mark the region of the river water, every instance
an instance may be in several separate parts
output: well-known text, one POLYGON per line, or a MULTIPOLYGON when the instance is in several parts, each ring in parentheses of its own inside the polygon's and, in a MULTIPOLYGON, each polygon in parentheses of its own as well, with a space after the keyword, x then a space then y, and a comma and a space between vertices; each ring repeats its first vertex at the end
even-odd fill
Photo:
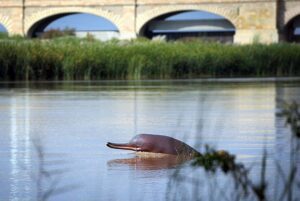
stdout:
MULTIPOLYGON (((300 101, 300 79, 270 79, 224 79, 153 81, 58 82, 14 83, 0 83, 0 200, 83 200, 165 200, 169 199, 202 200, 226 200, 215 185, 221 177, 224 185, 226 175, 213 175, 200 172, 201 178, 195 176, 201 184, 196 187, 197 197, 193 197, 190 190, 181 188, 176 190, 177 193, 184 192, 177 196, 171 184, 172 176, 177 169, 190 169, 188 163, 177 165, 160 158, 140 158, 130 151, 115 150, 106 147, 106 142, 128 142, 135 134, 144 133, 167 135, 184 141, 200 151, 204 151, 204 145, 207 144, 217 149, 224 149, 236 155, 236 160, 251 168, 251 174, 256 181, 260 173, 259 166, 264 149, 268 154, 268 174, 270 191, 273 196, 281 190, 273 179, 276 169, 272 160, 279 160, 284 173, 289 170, 284 164, 289 163, 289 152, 290 132, 282 117, 277 116, 281 101, 300 101)), ((232 192, 228 191, 224 196, 231 200, 232 192)))

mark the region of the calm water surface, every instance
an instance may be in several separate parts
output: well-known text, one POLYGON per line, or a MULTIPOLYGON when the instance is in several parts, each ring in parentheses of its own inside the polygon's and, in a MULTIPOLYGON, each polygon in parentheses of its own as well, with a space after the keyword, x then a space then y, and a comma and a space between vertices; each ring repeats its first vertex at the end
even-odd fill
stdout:
MULTIPOLYGON (((129 151, 114 150, 106 147, 106 142, 126 142, 135 135, 141 133, 148 133, 168 135, 183 140, 202 152, 204 143, 219 149, 224 149, 236 155, 238 160, 249 166, 254 166, 260 162, 264 146, 270 158, 278 158, 283 164, 288 162, 289 129, 285 127, 284 120, 276 115, 281 100, 300 100, 300 83, 298 79, 280 81, 272 79, 262 80, 241 79, 239 80, 197 80, 187 81, 101 82, 21 83, 0 83, 0 200, 103 200, 166 200, 169 179, 176 169, 175 164, 166 164, 160 159, 138 159, 135 154, 129 151)), ((214 189, 203 184, 198 189, 203 200, 210 200, 214 189)), ((274 165, 270 162, 268 173, 270 178, 274 177, 274 165)), ((257 176, 260 172, 253 167, 252 176, 257 176)), ((201 180, 204 184, 207 179, 203 173, 201 180)))

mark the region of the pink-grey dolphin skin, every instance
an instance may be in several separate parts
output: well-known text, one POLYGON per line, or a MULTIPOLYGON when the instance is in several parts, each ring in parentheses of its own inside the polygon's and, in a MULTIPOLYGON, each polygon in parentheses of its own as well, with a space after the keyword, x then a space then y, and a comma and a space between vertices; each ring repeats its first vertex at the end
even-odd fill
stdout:
POLYGON ((107 145, 108 147, 116 149, 131 150, 138 152, 145 152, 158 153, 174 155, 181 155, 191 157, 200 156, 201 154, 193 148, 188 145, 185 143, 174 138, 167 136, 160 135, 146 134, 140 134, 132 138, 129 143, 125 143, 121 144, 113 143, 108 142, 107 145))

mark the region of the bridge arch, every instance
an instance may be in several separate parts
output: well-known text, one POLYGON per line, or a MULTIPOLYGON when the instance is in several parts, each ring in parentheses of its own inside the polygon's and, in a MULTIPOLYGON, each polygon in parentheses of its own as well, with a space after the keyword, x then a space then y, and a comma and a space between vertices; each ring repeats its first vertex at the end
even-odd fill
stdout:
POLYGON ((75 8, 49 8, 45 10, 40 11, 29 16, 25 21, 25 31, 24 31, 26 35, 30 36, 32 33, 31 33, 37 24, 46 19, 49 18, 57 16, 60 17, 67 15, 79 13, 83 13, 90 14, 101 17, 105 18, 116 26, 120 33, 122 32, 122 25, 121 16, 113 13, 109 11, 101 9, 97 9, 81 7, 75 8))
POLYGON ((7 16, 1 15, 0 13, 0 23, 6 30, 8 34, 13 34, 13 30, 12 28, 13 24, 9 17, 7 16))
POLYGON ((178 5, 180 6, 173 5, 175 6, 159 7, 146 11, 138 17, 136 30, 138 34, 139 33, 140 33, 145 25, 145 24, 158 17, 161 16, 165 15, 169 13, 176 13, 190 11, 204 11, 212 13, 223 17, 229 21, 234 27, 238 27, 237 20, 237 13, 233 10, 226 8, 214 6, 196 5, 186 6, 178 5))
POLYGON ((295 7, 291 9, 287 10, 284 18, 284 25, 287 25, 291 20, 299 15, 300 15, 300 6, 296 6, 298 7, 295 7))
POLYGON ((284 40, 288 42, 296 42, 300 43, 300 13, 297 15, 288 22, 287 23, 284 27, 284 40))
POLYGON ((292 9, 287 11, 286 15, 285 13, 284 24, 284 31, 283 29, 284 37, 285 41, 292 42, 300 42, 300 33, 296 34, 296 27, 299 31, 300 27, 300 6, 297 6, 292 9))

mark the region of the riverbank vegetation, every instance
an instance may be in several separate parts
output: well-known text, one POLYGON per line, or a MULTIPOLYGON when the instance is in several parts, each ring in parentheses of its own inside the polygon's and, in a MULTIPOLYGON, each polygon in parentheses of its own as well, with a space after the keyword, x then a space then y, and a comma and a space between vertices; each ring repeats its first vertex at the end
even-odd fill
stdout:
POLYGON ((189 40, 172 42, 156 41, 150 41, 146 39, 140 39, 128 41, 113 40, 106 42, 97 41, 90 37, 83 39, 79 39, 72 37, 65 37, 49 40, 40 40, 24 39, 16 37, 0 39, 0 80, 4 81, 11 80, 88 80, 111 79, 163 79, 219 77, 256 77, 279 76, 300 76, 300 45, 294 44, 275 44, 265 45, 261 44, 243 45, 233 45, 214 43, 209 43, 197 40, 189 40))

